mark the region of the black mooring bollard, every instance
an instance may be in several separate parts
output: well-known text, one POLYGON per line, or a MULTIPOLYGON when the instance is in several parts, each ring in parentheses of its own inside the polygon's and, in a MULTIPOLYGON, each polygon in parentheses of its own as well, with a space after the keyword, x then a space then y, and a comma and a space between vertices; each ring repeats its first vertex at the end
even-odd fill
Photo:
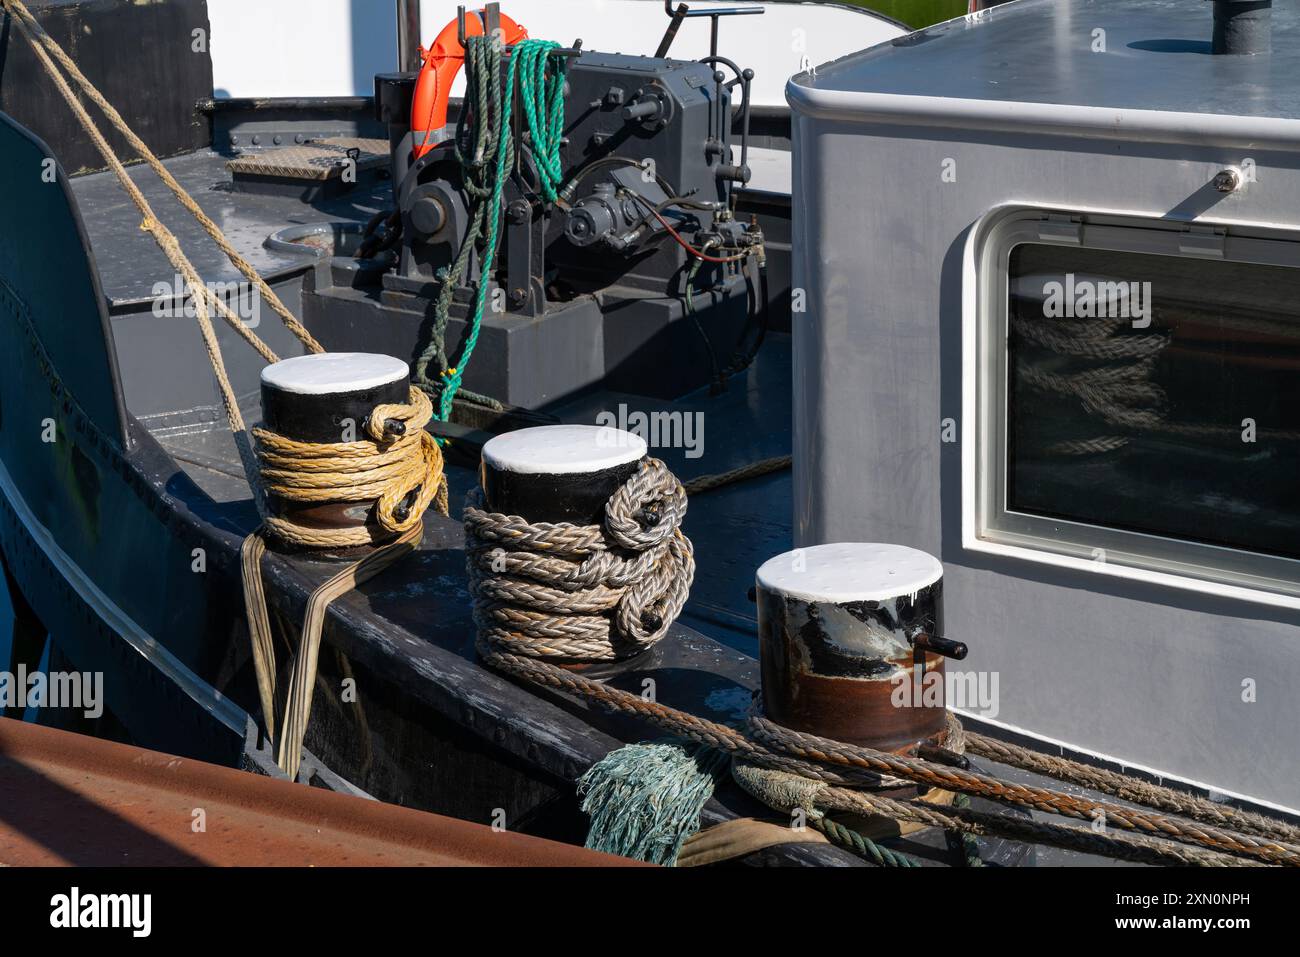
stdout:
MULTIPOLYGON (((321 353, 289 358, 265 367, 260 378, 264 427, 286 438, 315 443, 340 443, 366 439, 365 420, 377 405, 409 402, 409 369, 405 361, 386 355, 362 353, 321 353)), ((330 530, 365 526, 372 503, 325 502, 321 503, 292 502, 268 493, 266 507, 269 514, 292 520, 294 524, 307 528, 330 530)))
POLYGON ((942 624, 942 563, 925 552, 898 545, 867 543, 838 543, 799 549, 774 557, 758 568, 756 583, 763 702, 767 718, 786 727, 881 750, 902 751, 938 734, 945 728, 943 689, 944 648, 964 656, 964 648, 941 640, 942 624), (937 675, 938 680, 922 681, 926 673, 937 675))
POLYGON ((552 425, 512 431, 492 438, 483 447, 480 478, 489 511, 518 515, 533 523, 567 522, 582 525, 597 525, 603 522, 605 505, 613 493, 638 469, 648 450, 644 440, 631 433, 607 427, 580 425, 552 425))

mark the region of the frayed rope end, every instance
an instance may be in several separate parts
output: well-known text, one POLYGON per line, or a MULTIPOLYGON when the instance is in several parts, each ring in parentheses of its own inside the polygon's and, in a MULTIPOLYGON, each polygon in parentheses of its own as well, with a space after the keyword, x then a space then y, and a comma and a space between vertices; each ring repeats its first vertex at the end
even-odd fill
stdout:
POLYGON ((586 844, 588 848, 661 865, 673 866, 685 840, 698 830, 702 809, 713 793, 715 784, 728 768, 729 756, 710 747, 673 741, 626 746, 611 753, 589 769, 578 781, 578 794, 591 823, 586 844))

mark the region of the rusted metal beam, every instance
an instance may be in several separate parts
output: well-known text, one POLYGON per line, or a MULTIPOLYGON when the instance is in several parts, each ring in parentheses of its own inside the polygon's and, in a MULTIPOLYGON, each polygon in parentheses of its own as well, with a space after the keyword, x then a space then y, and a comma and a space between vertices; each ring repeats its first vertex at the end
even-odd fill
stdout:
POLYGON ((636 863, 585 849, 432 814, 263 777, 259 775, 7 719, 0 719, 0 865, 273 866, 479 865, 488 866, 598 866, 636 863))

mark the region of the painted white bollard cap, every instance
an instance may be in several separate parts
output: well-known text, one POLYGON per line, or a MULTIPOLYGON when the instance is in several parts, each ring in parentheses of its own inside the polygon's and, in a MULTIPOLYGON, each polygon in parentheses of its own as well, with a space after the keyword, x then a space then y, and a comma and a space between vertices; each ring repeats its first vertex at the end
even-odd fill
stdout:
POLYGON ((919 655, 925 669, 942 670, 943 657, 929 649, 933 638, 942 632, 942 565, 936 558, 914 548, 885 543, 837 543, 792 550, 763 563, 756 575, 756 596, 764 713, 783 726, 886 750, 906 747, 941 733, 946 725, 942 707, 898 707, 893 699, 898 683, 914 674, 919 655))
POLYGON ((882 543, 835 543, 793 550, 771 559, 759 568, 756 578, 760 615, 765 611, 782 619, 779 627, 796 629, 812 654, 816 646, 824 644, 829 657, 841 658, 847 671, 885 667, 883 663, 910 655, 916 634, 937 635, 941 628, 942 564, 930 554, 909 547, 882 543))
POLYGON ((598 524, 603 520, 604 506, 614 491, 634 473, 648 452, 646 441, 635 434, 603 426, 568 424, 521 429, 499 435, 486 442, 482 451, 481 480, 489 508, 495 511, 520 515, 533 522, 570 522, 576 524, 598 524))
POLYGON ((264 426, 277 433, 301 441, 337 443, 360 437, 363 422, 378 404, 406 404, 409 400, 409 368, 405 362, 392 356, 364 353, 322 353, 294 357, 266 366, 261 373, 261 395, 264 426))
POLYGON ((261 373, 262 385, 287 393, 302 395, 321 395, 356 392, 380 388, 409 378, 409 368, 404 361, 388 355, 349 352, 311 354, 289 358, 266 366, 261 373))
POLYGON ((761 589, 810 602, 837 604, 866 601, 880 601, 918 593, 939 581, 943 574, 942 564, 934 557, 920 550, 896 544, 855 542, 826 544, 794 550, 771 558, 758 569, 756 583, 761 589))
POLYGON ((500 471, 528 474, 556 474, 593 473, 640 460, 647 454, 647 444, 642 438, 632 433, 608 427, 576 424, 566 424, 522 429, 495 436, 484 445, 481 458, 485 464, 500 471))

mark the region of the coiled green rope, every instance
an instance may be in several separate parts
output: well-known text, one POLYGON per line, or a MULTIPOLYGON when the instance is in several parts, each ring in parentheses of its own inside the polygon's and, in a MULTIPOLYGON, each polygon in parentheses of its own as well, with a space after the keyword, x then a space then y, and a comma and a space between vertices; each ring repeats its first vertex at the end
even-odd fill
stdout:
POLYGON ((457 143, 457 154, 465 173, 465 186, 472 199, 470 223, 455 262, 441 277, 430 341, 416 362, 415 384, 436 398, 435 419, 446 421, 479 338, 490 281, 499 246, 502 197, 514 150, 510 119, 514 94, 518 82, 543 198, 554 202, 562 172, 559 153, 564 117, 565 60, 549 56, 560 45, 554 41, 524 40, 513 46, 504 86, 500 81, 502 48, 497 37, 467 37, 466 56, 467 103, 473 103, 472 129, 462 130, 457 143), (445 331, 454 290, 467 270, 469 255, 479 237, 483 236, 478 282, 460 360, 451 365, 445 352, 445 331), (436 379, 429 378, 429 366, 436 362, 441 370, 436 379))
POLYGON ((555 67, 549 77, 546 72, 550 51, 558 47, 558 43, 552 41, 526 40, 516 46, 511 65, 512 72, 519 65, 521 98, 531 136, 533 157, 537 167, 543 198, 554 203, 563 174, 559 151, 563 135, 564 113, 563 104, 566 60, 562 57, 554 59, 555 67))

